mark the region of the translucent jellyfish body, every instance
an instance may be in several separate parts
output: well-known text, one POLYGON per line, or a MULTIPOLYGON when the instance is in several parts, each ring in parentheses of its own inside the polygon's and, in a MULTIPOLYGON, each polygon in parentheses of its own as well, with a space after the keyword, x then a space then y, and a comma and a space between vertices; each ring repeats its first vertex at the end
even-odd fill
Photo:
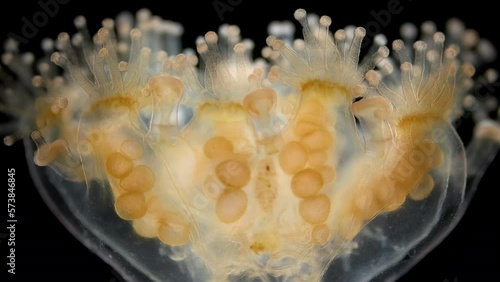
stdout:
MULTIPOLYGON (((38 185, 45 187, 45 199, 65 215, 66 224, 87 246, 102 245, 97 252, 108 261, 129 281, 362 281, 395 279, 415 263, 419 256, 407 256, 411 252, 425 254, 453 228, 465 210, 480 177, 498 149, 500 141, 497 105, 492 97, 474 98, 475 76, 493 83, 498 75, 492 69, 476 75, 474 67, 494 59, 493 46, 455 19, 448 23, 446 36, 428 21, 421 27, 421 40, 416 41, 417 27, 404 25, 402 39, 392 42, 392 57, 382 34, 376 37, 371 51, 360 60, 360 49, 366 30, 349 27, 330 32, 330 17, 319 18, 300 9, 293 14, 303 29, 303 39, 294 39, 291 23, 272 23, 262 59, 252 60, 253 42, 241 39, 238 27, 223 25, 218 33, 209 32, 196 43, 200 61, 193 50, 180 51, 181 26, 141 10, 135 17, 127 13, 105 20, 101 29, 92 37, 87 30, 85 17, 75 18, 78 34, 61 33, 55 41, 45 40, 42 47, 48 56, 35 63, 31 54, 19 54, 15 42, 8 42, 1 61, 15 80, 2 75, 2 110, 16 119, 2 128, 15 130, 4 138, 6 145, 30 135, 37 149, 30 153, 37 167, 32 174, 38 185), (470 111, 476 124, 473 139, 466 150, 451 123, 465 111, 470 111)), ((32 140, 25 138, 26 149, 31 150, 32 140)))

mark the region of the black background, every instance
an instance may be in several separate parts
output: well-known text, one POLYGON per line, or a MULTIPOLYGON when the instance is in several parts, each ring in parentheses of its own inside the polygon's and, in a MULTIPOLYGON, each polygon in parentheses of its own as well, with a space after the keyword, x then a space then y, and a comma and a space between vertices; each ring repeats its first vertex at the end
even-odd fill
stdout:
MULTIPOLYGON (((224 12, 222 22, 213 5, 216 1, 136 1, 104 2, 94 3, 73 0, 60 6, 60 10, 21 48, 40 54, 39 41, 45 37, 55 38, 59 32, 66 31, 71 34, 75 32, 72 22, 74 17, 81 14, 86 16, 92 33, 96 32, 102 19, 114 16, 122 10, 134 11, 144 7, 151 9, 154 14, 182 23, 185 27, 184 46, 194 47, 195 38, 210 30, 216 30, 221 23, 238 24, 244 37, 254 39, 258 51, 264 46, 267 24, 273 20, 293 20, 293 13, 296 8, 304 8, 309 12, 329 15, 333 21, 332 30, 350 24, 364 26, 375 18, 369 12, 386 9, 388 1, 370 1, 370 5, 354 1, 290 1, 285 5, 268 1, 232 0, 218 0, 219 3, 237 3, 232 10, 224 12)), ((16 214, 18 221, 16 229, 16 276, 6 275, 6 238, 0 236, 0 281, 120 281, 119 276, 108 266, 71 236, 46 207, 32 183, 27 168, 22 145, 20 142, 9 148, 0 144, 1 178, 4 184, 0 186, 0 199, 4 199, 1 213, 6 215, 7 183, 7 168, 14 167, 16 171, 16 214)), ((461 222, 448 238, 398 281, 435 281, 439 282, 488 281, 500 281, 500 269, 499 234, 496 228, 499 203, 498 188, 499 157, 498 156, 484 178, 467 212, 461 222)), ((446 18, 455 17, 463 19, 469 27, 474 28, 500 48, 500 42, 497 29, 499 21, 498 10, 483 0, 460 4, 456 1, 436 7, 436 1, 401 1, 402 12, 392 17, 389 23, 381 30, 391 39, 396 39, 400 24, 407 21, 419 24, 425 20, 434 20, 442 31, 446 18)), ((5 38, 8 33, 22 34, 22 17, 30 18, 41 9, 36 1, 11 1, 2 5, 0 21, 0 38, 5 38)), ((470 135, 470 128, 464 128, 461 132, 466 143, 470 135)), ((0 235, 6 233, 2 223, 0 227, 0 235)), ((498 63, 494 63, 493 67, 500 69, 498 63)))

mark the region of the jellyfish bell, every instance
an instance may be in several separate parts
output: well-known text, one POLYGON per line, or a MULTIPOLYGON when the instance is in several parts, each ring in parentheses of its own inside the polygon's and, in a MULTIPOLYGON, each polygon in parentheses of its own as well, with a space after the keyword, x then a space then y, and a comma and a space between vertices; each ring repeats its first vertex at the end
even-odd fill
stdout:
MULTIPOLYGON (((179 50, 180 25, 151 15, 146 9, 138 12, 135 18, 126 13, 103 22, 103 27, 91 38, 84 17, 76 18, 77 35, 60 34, 56 41, 45 41, 43 47, 47 56, 35 64, 11 43, 1 59, 15 79, 2 79, 2 111, 14 117, 13 123, 3 126, 13 132, 4 138, 6 145, 23 138, 28 156, 32 160, 31 173, 46 202, 75 236, 131 281, 229 281, 250 280, 273 281, 360 281, 394 279, 418 261, 418 256, 407 258, 410 251, 424 255, 455 226, 468 204, 478 182, 500 143, 500 128, 497 117, 498 106, 474 97, 474 68, 494 58, 494 51, 488 43, 464 29, 456 19, 450 22, 447 34, 433 30, 428 22, 421 27, 422 39, 414 42, 406 40, 415 28, 407 25, 400 40, 392 41, 392 53, 382 40, 375 40, 373 51, 360 59, 360 50, 366 31, 360 27, 330 31, 331 20, 328 16, 316 17, 299 8, 293 15, 303 28, 303 38, 292 41, 294 29, 280 27, 286 23, 273 22, 262 59, 252 59, 253 42, 242 39, 237 26, 222 26, 218 32, 209 31, 196 42, 200 59, 189 50, 179 50), (465 109, 472 113, 476 131, 466 150, 452 124, 465 109)), ((496 72, 488 69, 483 76, 489 82, 496 81, 496 72)))

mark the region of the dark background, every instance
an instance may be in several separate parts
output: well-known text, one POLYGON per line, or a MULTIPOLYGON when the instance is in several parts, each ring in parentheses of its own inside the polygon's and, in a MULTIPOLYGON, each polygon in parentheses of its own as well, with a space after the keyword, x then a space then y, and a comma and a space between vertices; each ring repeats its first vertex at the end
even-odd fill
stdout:
MULTIPOLYGON (((92 33, 96 32, 102 19, 114 16, 122 10, 134 11, 145 6, 164 18, 180 22, 185 26, 184 46, 194 47, 195 38, 210 30, 215 30, 223 22, 240 25, 243 37, 254 39, 257 51, 264 47, 267 24, 273 20, 293 20, 293 13, 296 8, 304 8, 309 12, 328 15, 333 19, 332 31, 351 23, 362 27, 375 19, 371 13, 386 9, 389 1, 372 1, 368 4, 352 1, 288 1, 287 5, 273 4, 269 1, 234 0, 202 1, 121 1, 117 4, 102 1, 98 4, 74 0, 60 6, 60 10, 21 48, 40 54, 39 41, 45 37, 55 38, 60 31, 67 31, 74 34, 73 17, 82 14, 86 16, 92 33), (213 5, 217 2, 235 4, 232 10, 224 12, 222 21, 213 5)), ((21 142, 9 148, 0 144, 0 159, 3 183, 0 199, 4 199, 0 206, 6 207, 7 191, 7 168, 14 167, 16 171, 16 214, 18 221, 16 229, 16 276, 6 275, 6 237, 0 237, 0 281, 120 281, 119 276, 108 266, 71 236, 46 207, 30 179, 21 142)), ((398 281, 434 281, 438 282, 489 281, 500 281, 500 270, 499 234, 496 229, 499 202, 498 183, 499 161, 499 156, 487 172, 467 212, 461 222, 448 238, 398 281)), ((381 30, 391 39, 396 39, 400 24, 407 21, 419 24, 425 20, 434 20, 442 31, 447 18, 456 17, 463 19, 469 27, 474 28, 500 48, 497 28, 499 21, 498 10, 483 0, 460 4, 456 1, 436 7, 436 1, 401 1, 402 12, 392 16, 391 21, 381 30)), ((23 16, 29 19, 42 8, 34 1, 9 1, 9 6, 3 4, 0 20, 0 38, 5 38, 8 33, 22 34, 23 16)), ((470 133, 469 128, 460 131, 467 143, 470 133)), ((1 223, 0 236, 6 233, 1 223)), ((494 63, 493 67, 500 70, 498 63, 494 63)), ((7 214, 6 208, 0 213, 7 214)))

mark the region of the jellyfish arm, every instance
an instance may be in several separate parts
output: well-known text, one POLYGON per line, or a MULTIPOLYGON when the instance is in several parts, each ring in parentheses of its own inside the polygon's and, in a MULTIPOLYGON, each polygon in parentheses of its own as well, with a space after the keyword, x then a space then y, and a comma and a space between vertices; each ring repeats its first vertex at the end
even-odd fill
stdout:
POLYGON ((485 120, 478 125, 476 129, 472 140, 466 148, 467 170, 467 182, 464 201, 467 205, 473 196, 482 177, 489 165, 494 159, 500 147, 500 126, 498 122, 489 120, 485 120))
MULTIPOLYGON (((335 236, 344 237, 343 251, 335 254, 325 275, 343 281, 393 280, 399 277, 437 245, 456 225, 466 209, 477 183, 469 177, 477 173, 478 180, 498 148, 498 128, 498 122, 491 120, 497 110, 496 103, 489 107, 483 105, 469 92, 473 87, 476 62, 469 62, 466 55, 471 55, 469 47, 481 44, 479 40, 458 46, 465 33, 452 33, 445 43, 445 34, 436 31, 433 24, 427 23, 422 26, 423 39, 409 44, 397 39, 392 43, 394 58, 387 58, 387 52, 382 45, 370 58, 374 61, 364 60, 354 71, 348 63, 357 63, 356 45, 364 36, 363 29, 339 30, 333 35, 332 51, 317 42, 327 41, 329 18, 321 17, 316 37, 312 34, 303 11, 298 10, 295 15, 304 27, 304 43, 288 47, 274 38, 268 38, 268 45, 279 51, 286 60, 278 71, 271 69, 272 78, 292 85, 290 75, 300 73, 305 82, 296 87, 303 92, 303 101, 312 95, 304 91, 311 85, 306 78, 313 81, 319 77, 322 84, 342 85, 353 97, 363 97, 352 104, 352 112, 359 121, 363 150, 359 151, 359 143, 338 125, 346 115, 336 115, 336 131, 348 140, 349 145, 339 150, 343 155, 335 187, 335 196, 343 200, 332 205, 335 236), (463 114, 462 107, 473 111, 476 132, 467 156, 462 142, 453 124, 459 115, 463 114), (335 66, 315 65, 316 57, 326 56, 333 61, 340 60, 335 66), (293 54, 303 54, 303 62, 295 58, 293 54), (484 145, 489 145, 479 154, 475 153, 484 145), (349 163, 349 151, 354 161, 349 163), (344 43, 352 40, 346 49, 344 43), (336 77, 337 73, 350 75, 336 77), (322 73, 322 69, 330 69, 327 73, 322 73)), ((452 30, 463 30, 462 24, 452 19, 449 24, 452 30)), ((475 55, 488 57, 495 52, 475 55)), ((401 35, 408 40, 408 34, 401 35)))

